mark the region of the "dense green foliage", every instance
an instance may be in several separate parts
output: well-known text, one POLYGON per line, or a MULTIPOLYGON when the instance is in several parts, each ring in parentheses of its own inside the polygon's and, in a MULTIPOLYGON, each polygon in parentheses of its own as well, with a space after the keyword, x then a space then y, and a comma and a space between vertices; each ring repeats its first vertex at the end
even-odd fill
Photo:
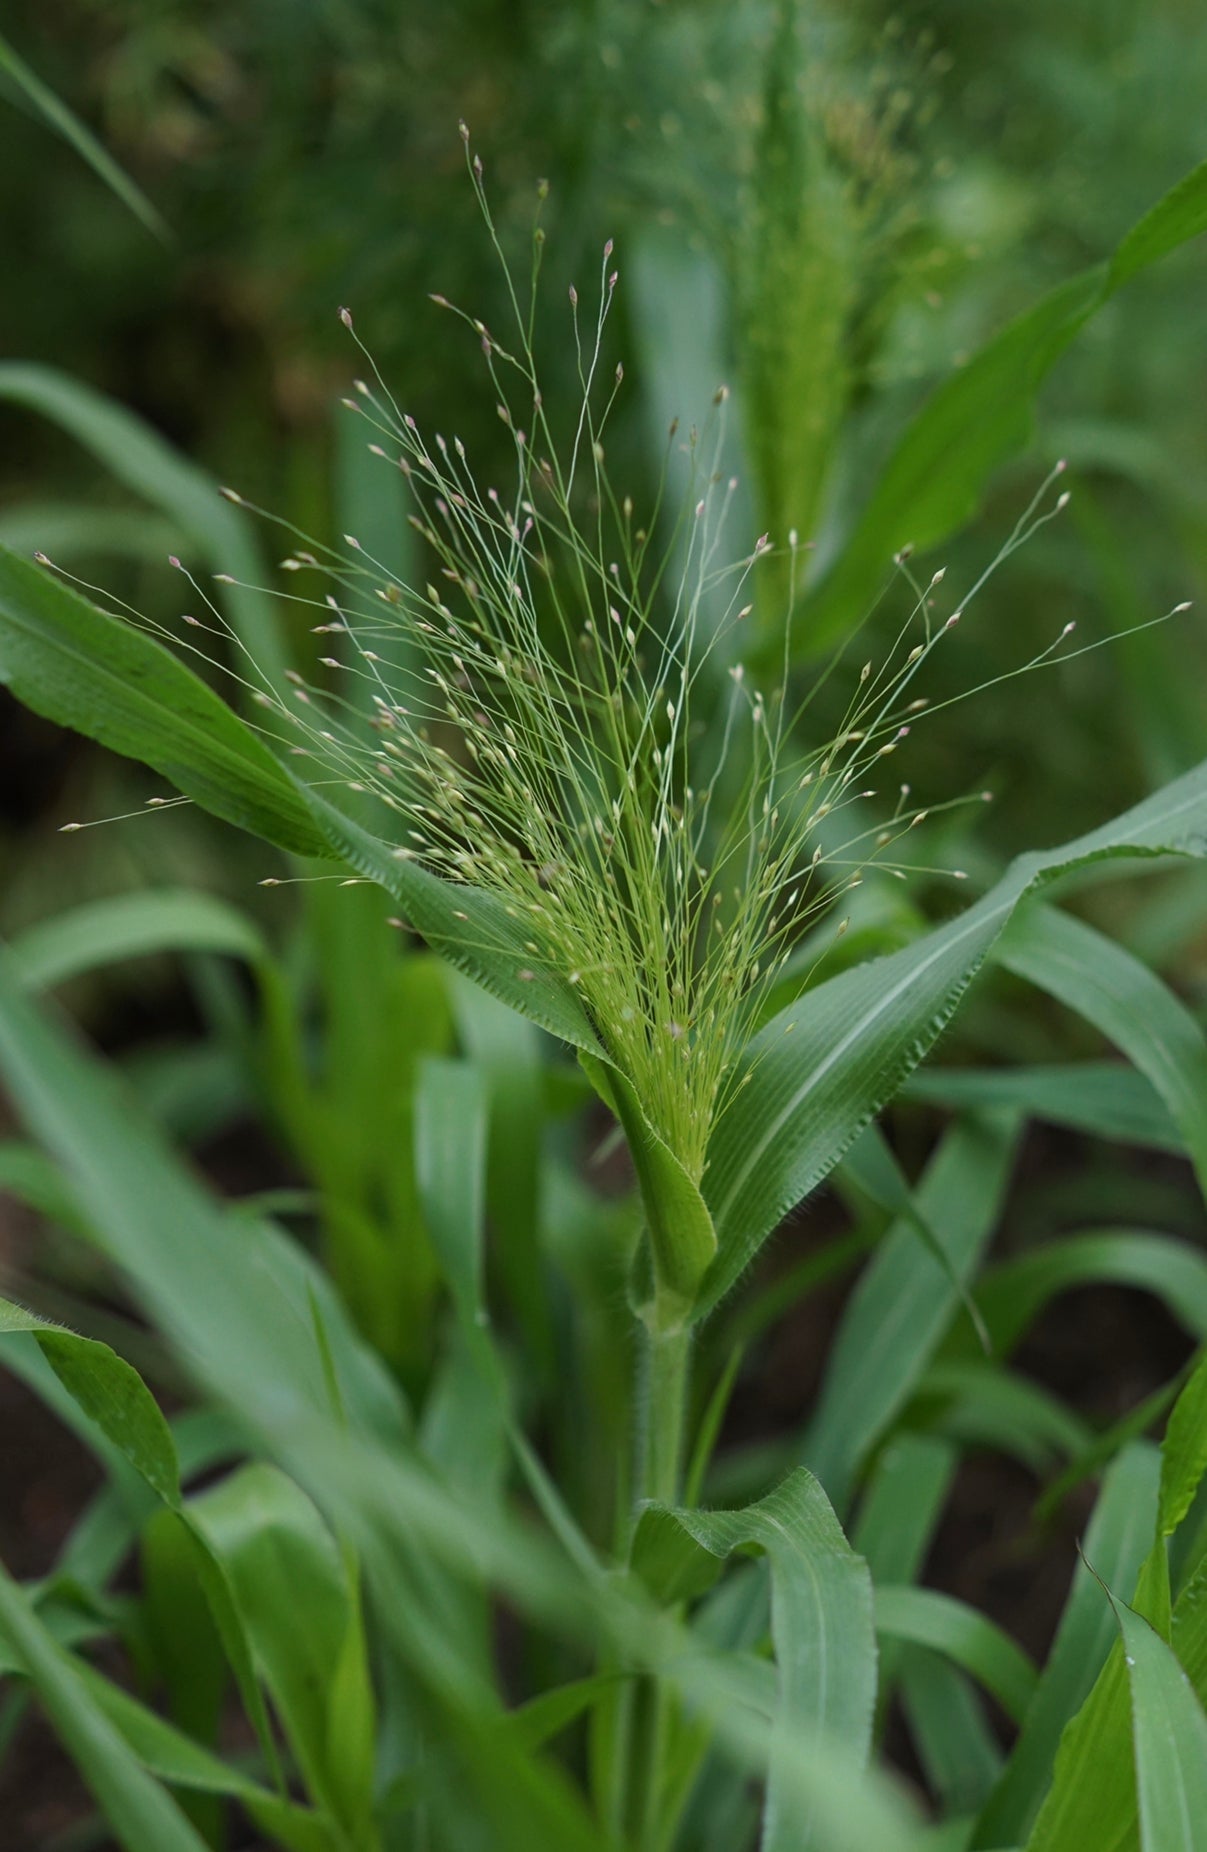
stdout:
POLYGON ((1207 1041, 1201 1008, 1207 805, 1201 626, 1189 609, 1207 534, 1193 306, 1202 290, 1207 177, 1192 126, 1207 88, 1203 37, 1177 4, 991 8, 763 3, 262 7, 16 5, 0 45, 5 134, 38 187, 4 206, 28 251, 0 385, 12 435, 0 523, 0 677, 10 715, 92 741, 5 844, 0 1075, 13 1115, 0 1184, 36 1223, 0 1298, 0 1360, 87 1446, 105 1481, 37 1580, 0 1572, 0 1757, 40 1706, 111 1838, 125 1852, 280 1846, 290 1852, 811 1852, 1194 1852, 1207 1846, 1207 1041), (1041 1660, 930 1566, 966 1473, 987 1457, 1027 1477, 1027 1562, 1081 1543, 1041 1660), (1111 1287, 1157 1302, 1175 1338, 1156 1379, 1094 1410, 1036 1377, 1024 1349, 1054 1307, 1111 1287), (82 1045, 45 993, 103 1032, 150 973, 187 1028, 107 1057, 82 1045), (235 1131, 252 1143, 251 1175, 220 1192, 213 1152, 235 1131), (292 549, 274 574, 263 533, 292 549))

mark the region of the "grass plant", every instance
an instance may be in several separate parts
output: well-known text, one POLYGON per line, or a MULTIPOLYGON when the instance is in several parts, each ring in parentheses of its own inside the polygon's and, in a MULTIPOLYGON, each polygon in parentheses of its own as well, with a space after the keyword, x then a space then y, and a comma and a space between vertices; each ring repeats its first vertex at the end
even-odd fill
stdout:
MULTIPOLYGON (((815 681, 798 691, 801 625, 820 631, 907 517, 927 542, 947 533, 968 488, 1017 437, 1017 420, 977 427, 1137 270, 1202 228, 1207 184, 1199 169, 1124 240, 1113 263, 1042 304, 924 410, 870 500, 852 553, 810 591, 797 535, 755 538, 729 563, 723 393, 687 446, 691 496, 641 518, 608 477, 610 246, 592 300, 570 299, 581 398, 567 417, 543 400, 533 351, 537 272, 504 337, 471 318, 515 463, 507 490, 481 487, 460 439, 427 438, 372 367, 351 408, 374 426, 375 465, 406 480, 423 570, 397 571, 354 525, 338 548, 289 528, 288 594, 323 640, 314 670, 280 669, 219 600, 232 592, 271 638, 278 589, 241 572, 193 582, 183 631, 102 610, 62 575, 0 550, 0 676, 35 710, 153 768, 176 792, 290 857, 266 882, 320 884, 373 1057, 315 1075, 284 959, 241 914, 186 895, 155 895, 29 936, 0 966, 0 1070, 32 1142, 0 1150, 0 1176, 101 1256, 146 1322, 195 1401, 173 1421, 117 1348, 4 1301, 5 1358, 94 1445, 110 1481, 49 1579, 26 1589, 0 1575, 0 1644, 18 1708, 36 1693, 123 1849, 160 1852, 220 1845, 229 1818, 296 1852, 569 1846, 587 1852, 920 1852, 923 1847, 1173 1851, 1203 1846, 1205 1365, 1196 1354, 1130 1426, 1094 1433, 1009 1365, 1036 1312, 1071 1282, 1122 1279, 1162 1296, 1197 1344, 1207 1337, 1207 1265, 1195 1248, 1143 1227, 1098 1227, 996 1267, 988 1258, 1026 1117, 1052 1114, 1041 1076, 940 1072, 955 1114, 915 1177, 876 1125, 989 963, 1058 998, 1128 1058, 1077 1077, 1077 1124, 1109 1138, 1124 1124, 1207 1176, 1207 1042, 1192 1012, 1143 961, 1049 898, 1131 861, 1202 857, 1207 839, 1207 764, 1069 844, 1022 855, 971 904, 876 958, 827 966, 851 891, 870 873, 943 872, 926 854, 940 806, 917 807, 889 768, 928 710, 921 677, 980 584, 942 610, 943 571, 911 579, 898 637, 864 667, 857 645, 835 660, 851 686, 837 730, 811 740, 815 681), (342 1209, 333 1279, 263 1202, 221 1205, 180 1162, 160 1124, 28 994, 123 951, 166 948, 242 961, 259 995, 246 1060, 342 1209), (967 1437, 1101 1486, 1059 1632, 1042 1670, 989 1617, 918 1580, 967 1437), (747 1503, 716 1497, 715 1449, 746 1346, 785 1302, 865 1252, 810 1419, 774 1464, 744 1461, 747 1503), (828 1178, 850 1204, 853 1230, 793 1282, 747 1276, 786 1213, 828 1178), (565 1135, 590 1086, 614 1114, 632 1158, 638 1213, 610 1209, 587 1186, 565 1135), (880 1764, 889 1703, 907 1718, 932 1809, 927 1821, 880 1764), (375 1346, 374 1294, 414 1294, 421 1341, 375 1346), (367 884, 401 907, 404 952, 357 934, 367 884), (256 1745, 244 1763, 220 1752, 218 1721, 229 1688, 256 1745), (133 1692, 95 1667, 88 1649, 118 1638, 146 1678, 133 1692), (238 712, 180 658, 180 641, 235 675, 238 712), (142 1585, 132 1613, 111 1584, 137 1542, 142 1585), (616 1489, 602 1500, 575 1467, 582 1452, 616 1489), (977 437, 967 459, 934 453, 963 429, 977 437), (358 1168, 361 1114, 382 1168, 358 1168), (376 1142, 407 1142, 394 1172, 376 1142), (1142 1435, 1169 1411, 1160 1448, 1142 1435)), ((1019 546, 1063 501, 1047 480, 1003 551, 1019 546)))

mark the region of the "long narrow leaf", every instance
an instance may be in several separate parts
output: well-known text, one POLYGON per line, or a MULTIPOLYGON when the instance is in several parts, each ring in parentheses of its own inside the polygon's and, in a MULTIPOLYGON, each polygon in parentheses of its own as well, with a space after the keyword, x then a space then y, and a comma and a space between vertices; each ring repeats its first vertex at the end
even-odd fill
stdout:
POLYGON ((984 1274, 978 1292, 978 1300, 996 1355, 1008 1356, 1045 1304, 1058 1293, 1083 1284, 1108 1282, 1148 1291, 1162 1300, 1171 1312, 1199 1341, 1207 1340, 1207 1258, 1184 1242, 1143 1229, 1092 1230, 1045 1244, 984 1274))
POLYGON ((305 854, 323 854, 324 842, 286 776, 262 741, 196 676, 163 647, 130 626, 107 615, 41 569, 0 548, 0 678, 33 710, 154 768, 185 794, 216 814, 285 848, 305 854))
POLYGON ((1140 1819, 1142 1852, 1207 1852, 1207 1716, 1174 1653, 1143 1617, 1121 1604, 1116 1609, 1122 1635, 1132 1697, 1133 1737, 1140 1819))
MULTIPOLYGON (((247 516, 220 495, 217 484, 136 415, 76 379, 53 368, 27 362, 0 363, 0 398, 23 406, 57 424, 96 457, 107 473, 164 514, 204 555, 210 566, 237 581, 222 590, 239 643, 267 681, 281 688, 289 661, 273 598, 256 589, 265 579, 261 556, 247 516)), ((53 536, 50 532, 33 543, 45 553, 51 550, 53 536)), ((165 559, 172 548, 165 545, 160 554, 165 559)))
POLYGON ((1035 1667, 1024 1652, 997 1625, 963 1602, 929 1588, 877 1587, 875 1597, 876 1628, 879 1633, 937 1650, 974 1676, 996 1698, 1015 1721, 1021 1721, 1038 1686, 1035 1667))
POLYGON ((21 980, 32 989, 47 989, 114 961, 169 951, 211 952, 236 957, 255 964, 267 957, 264 941, 249 918, 211 895, 181 889, 160 889, 110 897, 59 913, 24 932, 10 947, 10 955, 21 980))
POLYGON ((738 1547, 754 1545, 765 1551, 771 1564, 772 1635, 778 1670, 776 1729, 764 1822, 762 1852, 804 1852, 818 1843, 809 1820, 783 1802, 782 1765, 803 1736, 839 1742, 853 1759, 865 1756, 870 1740, 875 1673, 870 1577, 865 1566, 851 1549, 817 1480, 800 1468, 764 1500, 740 1512, 702 1512, 647 1506, 640 1520, 632 1554, 635 1570, 668 1601, 706 1585, 718 1567, 707 1559, 725 1556, 738 1547))
POLYGON ((930 1649, 912 1646, 904 1648, 901 1673, 901 1705, 930 1786, 935 1790, 945 1816, 967 1816, 975 1813, 999 1775, 1002 1756, 978 1694, 969 1679, 954 1663, 930 1649))
POLYGON ((782 1215, 818 1184, 928 1051, 954 1012, 974 975, 1023 896, 1063 872, 1115 856, 1207 853, 1207 766, 1200 766, 1111 823, 1058 849, 1019 857, 989 894, 958 917, 905 950, 848 971, 810 991, 766 1024, 743 1054, 735 1096, 712 1138, 704 1187, 718 1235, 719 1249, 697 1309, 702 1315, 728 1292, 782 1215))
POLYGON ((415 1105, 416 1168, 425 1219, 460 1317, 471 1328, 486 1321, 485 1285, 484 1204, 487 1122, 485 1090, 478 1071, 465 1062, 429 1057, 421 1067, 415 1105))
POLYGON ((1090 1449, 1095 1431, 1054 1394, 1028 1378, 980 1359, 966 1363, 935 1363, 918 1384, 917 1400, 935 1430, 967 1446, 1000 1448, 1042 1473, 1051 1466, 1053 1455, 1076 1458, 1090 1449), (938 1414, 928 1412, 938 1398, 938 1414))
POLYGON ((1180 1154, 1186 1146, 1163 1101, 1144 1075, 1122 1062, 1083 1062, 1030 1067, 924 1069, 910 1077, 903 1091, 905 1097, 959 1110, 982 1107, 1015 1107, 1032 1117, 1116 1143, 1143 1145, 1180 1154))
POLYGON ((1112 258, 1061 284, 992 340, 929 398, 899 441, 841 555, 808 602, 808 619, 797 628, 802 648, 823 649, 866 606, 893 554, 907 545, 925 549, 952 534, 976 511, 993 470, 1024 446, 1031 432, 1035 396, 1048 371, 1085 325, 1132 276, 1207 228, 1207 165, 1197 166, 1127 234, 1112 258))
POLYGON ((0 36, 0 67, 25 94, 44 121, 71 147, 147 229, 165 243, 171 235, 164 219, 145 194, 125 172, 75 113, 41 80, 4 37, 0 36))
POLYGON ((1018 1124, 1009 1117, 967 1122, 953 1130, 930 1165, 916 1193, 918 1204, 947 1257, 943 1267, 920 1245, 909 1221, 896 1222, 865 1270, 844 1313, 827 1368, 817 1409, 805 1438, 803 1456, 840 1510, 845 1508, 859 1468, 911 1394, 943 1336, 960 1301, 953 1280, 970 1280, 995 1226, 998 1206, 1009 1176, 1018 1124))
POLYGON ((1201 1188, 1207 1195, 1207 1038, 1185 1005, 1131 953, 1075 917, 1049 906, 1033 906, 1021 911, 1006 930, 994 953, 997 962, 1053 995, 1090 1021, 1116 1044, 1143 1073, 1165 1103, 1194 1162, 1201 1188))
POLYGON ((1138 1443, 1122 1453, 1107 1472, 1083 1544, 1084 1557, 1078 1564, 1057 1633, 1033 1700, 1001 1778, 984 1807, 970 1842, 972 1847, 986 1850, 1025 1841, 1039 1809, 1064 1727, 1085 1700, 1105 1660, 1113 1635, 1113 1621, 1097 1575, 1110 1586, 1132 1588, 1152 1540, 1156 1508, 1158 1463, 1154 1447, 1138 1443))
POLYGON ((0 1632, 32 1683, 58 1734, 127 1852, 205 1852, 204 1844, 165 1792, 133 1756, 119 1731, 98 1707, 67 1654, 47 1633, 17 1585, 0 1567, 0 1632))
MULTIPOLYGON (((1128 1675, 1122 1643, 1117 1637, 1084 1704, 1062 1733, 1054 1762, 1053 1777, 1027 1842, 1027 1852, 1069 1852, 1093 1846, 1096 1852, 1132 1852, 1138 1847, 1138 1807, 1128 1675)), ((1169 1575, 1163 1539, 1145 1554, 1132 1605, 1161 1627, 1163 1635, 1169 1634, 1169 1575)), ((1112 1614, 1112 1598, 1100 1582, 1096 1584, 1100 1605, 1112 1614)))

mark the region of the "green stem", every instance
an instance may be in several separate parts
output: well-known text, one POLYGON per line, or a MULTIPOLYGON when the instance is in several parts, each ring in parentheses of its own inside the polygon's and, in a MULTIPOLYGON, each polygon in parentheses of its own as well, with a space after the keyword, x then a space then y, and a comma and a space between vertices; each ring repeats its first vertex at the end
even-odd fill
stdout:
MULTIPOLYGON (((674 1506, 681 1494, 683 1455, 691 1340, 690 1328, 680 1325, 669 1330, 647 1327, 642 1359, 636 1444, 638 1451, 636 1480, 641 1498, 674 1506)), ((619 1815, 624 1832, 634 1846, 653 1852, 661 1843, 662 1772, 672 1700, 656 1678, 642 1677, 628 1687, 619 1722, 618 1743, 622 1789, 619 1815)))
POLYGON ((675 1505, 680 1495, 691 1337, 690 1327, 682 1326, 668 1331, 647 1330, 643 1361, 640 1406, 640 1469, 637 1479, 644 1499, 675 1505))

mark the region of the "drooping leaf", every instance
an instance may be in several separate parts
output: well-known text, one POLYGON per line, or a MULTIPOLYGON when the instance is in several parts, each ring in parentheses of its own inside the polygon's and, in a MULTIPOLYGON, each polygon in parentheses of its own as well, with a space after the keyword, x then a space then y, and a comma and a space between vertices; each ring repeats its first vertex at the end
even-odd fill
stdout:
POLYGON ((1059 1398, 1039 1384, 996 1363, 979 1358, 965 1363, 938 1362, 930 1367, 918 1383, 914 1412, 934 1430, 967 1446, 997 1448, 1020 1459, 1042 1474, 1053 1464, 1053 1457, 1074 1458, 1091 1447, 1095 1431, 1059 1398))
MULTIPOLYGON (((260 553, 247 516, 220 495, 217 484, 134 413, 73 377, 54 368, 30 362, 0 363, 0 398, 20 405, 57 424, 95 457, 107 473, 164 515, 183 538, 159 549, 162 560, 172 551, 186 552, 189 541, 201 551, 210 566, 235 580, 220 593, 247 660, 272 687, 283 687, 289 659, 273 598, 258 589, 265 578, 260 553)), ((58 532, 35 538, 34 547, 47 553, 72 537, 58 532)), ((155 534, 161 523, 143 516, 147 535, 155 534)), ((108 512, 98 509, 93 518, 98 521, 108 512)))
POLYGON ((959 1110, 982 1107, 1015 1107, 1032 1117, 1116 1143, 1132 1143, 1180 1154, 1185 1143, 1161 1098, 1144 1075, 1122 1062, 1082 1062, 1038 1067, 964 1068, 926 1068, 912 1075, 902 1091, 905 1097, 959 1110))
POLYGON ((716 1560, 751 1544, 767 1553, 771 1570, 772 1637, 776 1655, 778 1691, 762 1843, 763 1852, 801 1852, 817 1843, 810 1819, 782 1798, 783 1767, 802 1738, 840 1743, 854 1761, 866 1755, 870 1741, 875 1675, 871 1582, 866 1568, 848 1544, 819 1483, 799 1468, 765 1500, 740 1512, 700 1512, 649 1505, 641 1514, 633 1546, 633 1568, 664 1601, 672 1602, 701 1591, 720 1571, 716 1560))
POLYGON ((877 1632, 939 1651, 977 1679, 996 1698, 1015 1721, 1020 1722, 1035 1694, 1037 1679, 1036 1668, 1019 1646, 993 1622, 965 1603, 932 1589, 900 1586, 877 1586, 874 1599, 877 1632))
POLYGON ((154 768, 185 794, 213 813, 284 848, 304 854, 324 854, 325 842, 272 753, 204 682, 160 644, 98 608, 40 568, 0 548, 0 680, 36 712, 154 768))
POLYGON ((112 962, 168 951, 210 952, 236 957, 256 965, 266 957, 266 947, 254 923, 234 908, 204 892, 181 889, 153 889, 138 893, 109 897, 58 913, 23 932, 10 946, 10 956, 20 978, 30 989, 47 989, 112 962))
POLYGON ((1186 1243, 1144 1230, 1091 1230, 1050 1242, 986 1272, 978 1290, 978 1299, 996 1355, 1007 1357, 1046 1303, 1059 1293, 1084 1284, 1109 1282, 1150 1292, 1162 1300, 1171 1312, 1199 1341, 1207 1340, 1207 1258, 1186 1243))
POLYGON ((1185 1005, 1133 955, 1084 922, 1048 905, 1025 907, 1009 925, 994 951, 995 960, 1076 1010, 1112 1040, 1145 1076, 1164 1102, 1195 1165, 1201 1188, 1207 1194, 1207 1038, 1185 1005))
POLYGON ((13 1332, 32 1332, 52 1369, 87 1417, 94 1422, 166 1504, 178 1507, 180 1500, 179 1468, 172 1435, 162 1411, 136 1371, 106 1344, 79 1335, 27 1311, 9 1301, 0 1298, 0 1338, 13 1332))

